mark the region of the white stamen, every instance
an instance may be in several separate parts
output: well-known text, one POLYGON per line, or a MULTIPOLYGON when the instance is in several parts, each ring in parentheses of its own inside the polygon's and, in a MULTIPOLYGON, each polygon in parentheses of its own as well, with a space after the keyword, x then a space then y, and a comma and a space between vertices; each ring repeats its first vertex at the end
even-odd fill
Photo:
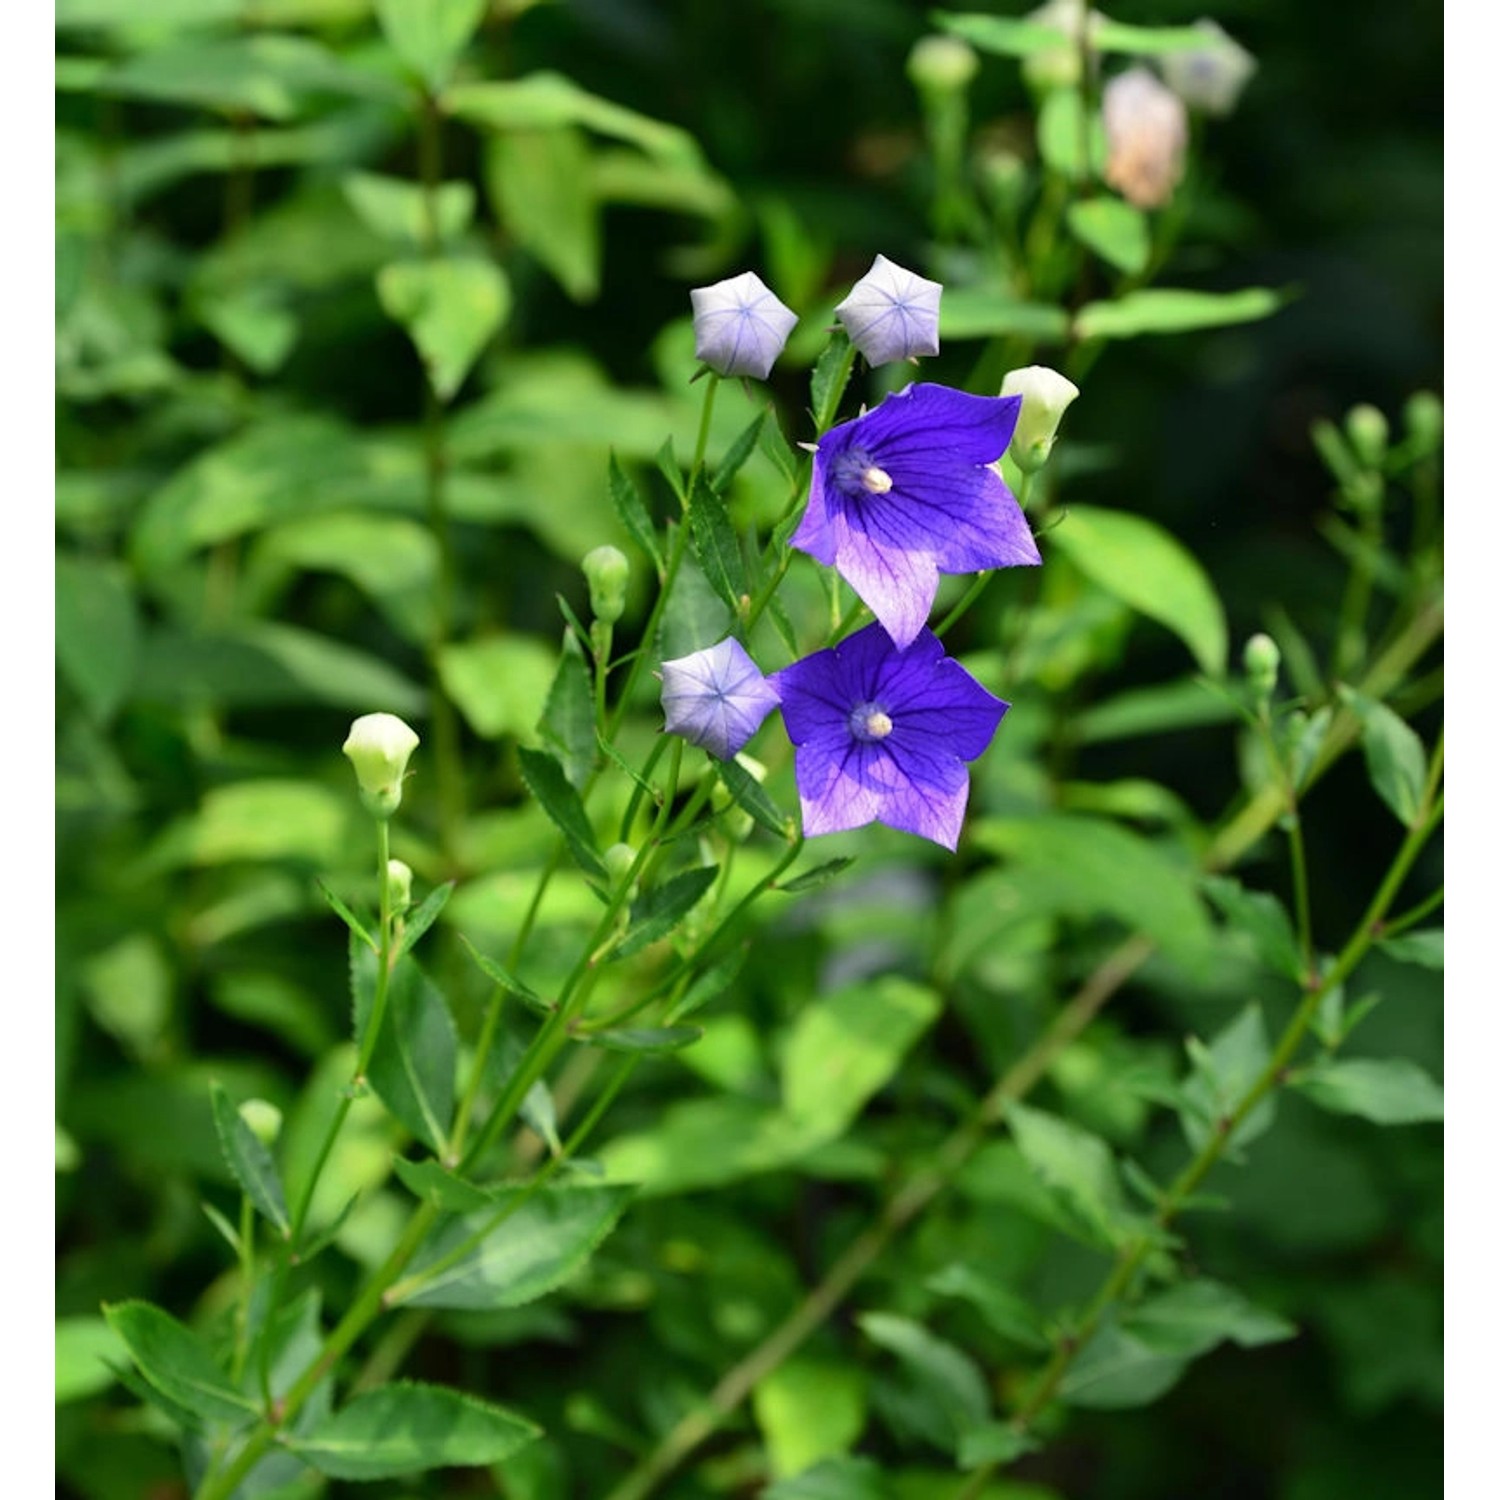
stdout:
POLYGON ((877 740, 883 739, 891 733, 893 726, 891 718, 884 711, 876 710, 868 715, 865 720, 865 731, 872 739, 877 740))
POLYGON ((872 464, 866 467, 860 474, 860 481, 864 489, 872 494, 885 494, 891 490, 893 481, 886 471, 872 464))

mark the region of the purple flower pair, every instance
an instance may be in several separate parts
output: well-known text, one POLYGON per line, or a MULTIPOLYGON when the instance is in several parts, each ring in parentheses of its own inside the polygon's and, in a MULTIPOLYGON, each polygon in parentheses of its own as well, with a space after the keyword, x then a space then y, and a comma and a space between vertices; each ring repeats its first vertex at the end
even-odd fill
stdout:
POLYGON ((733 758, 779 702, 796 753, 796 771, 805 835, 845 831, 876 821, 956 849, 968 795, 967 763, 984 752, 1009 705, 984 689, 960 664, 947 657, 938 638, 927 629, 902 651, 878 622, 765 678, 735 638, 662 666, 666 727, 724 759, 733 758))

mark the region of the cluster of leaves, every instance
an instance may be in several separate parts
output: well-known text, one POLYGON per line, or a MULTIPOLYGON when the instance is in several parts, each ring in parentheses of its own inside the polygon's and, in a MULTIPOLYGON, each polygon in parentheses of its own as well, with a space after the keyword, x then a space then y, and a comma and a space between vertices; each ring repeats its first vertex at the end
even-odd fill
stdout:
MULTIPOLYGON (((600 740, 577 559, 603 540, 631 550, 639 581, 662 578, 688 485, 692 551, 655 633, 638 580, 627 619, 648 662, 714 641, 771 584, 763 637, 790 655, 848 606, 807 571, 778 576, 796 449, 839 405, 830 361, 812 368, 836 293, 831 246, 860 215, 728 182, 693 133, 557 70, 573 39, 541 5, 454 0, 59 0, 58 383, 60 1484, 85 1500, 205 1483, 282 1406, 296 1408, 236 1495, 316 1495, 338 1480, 400 1480, 387 1494, 441 1493, 438 1468, 484 1466, 509 1500, 649 1491, 688 1460, 706 1490, 796 1498, 1064 1494, 1071 1443, 1160 1494, 1190 1431, 1234 1452, 1238 1381, 1297 1393, 1304 1494, 1349 1492, 1357 1423, 1380 1415, 1422 1455, 1436 1389, 1437 1154, 1436 1117, 1438 927, 1413 921, 1337 983, 1328 969, 1405 834, 1429 820, 1441 565, 1435 440, 1417 411, 1389 449, 1360 422, 1318 437, 1337 490, 1323 529, 1350 578, 1336 612, 1324 563, 1229 600, 1150 498, 1097 482, 1119 455, 1066 442, 1044 479, 1045 565, 1034 580, 998 581, 951 639, 977 676, 1016 704, 976 781, 960 863, 876 829, 834 838, 779 877, 794 794, 788 757, 686 777, 706 813, 613 921, 562 1069, 528 1083, 521 1059, 555 1016, 610 884, 611 838, 659 795, 649 672, 632 673, 613 738, 600 740), (784 425, 742 388, 722 388, 696 465, 690 329, 668 313, 645 358, 573 309, 633 316, 609 268, 644 263, 685 314, 684 280, 730 270, 752 227, 802 324, 787 353, 784 425), (336 750, 350 715, 380 707, 421 723, 425 747, 395 839, 430 898, 408 917, 368 1086, 344 1097, 377 986, 369 828, 336 750), (479 1085, 480 1114, 518 1092, 522 1140, 463 1168, 464 1089, 494 987, 511 996, 479 1085), (433 1225, 353 1359, 318 1363, 415 1212, 433 1225), (1254 624, 1277 635, 1288 681, 1261 715, 1229 643, 1254 624), (1307 827, 1318 953, 1285 877, 1279 821, 1307 827), (1285 1342, 1287 1351, 1215 1357, 1222 1411, 1173 1404, 1192 1361, 1285 1342), (1057 1406, 1102 1413, 1168 1399, 1133 1439, 1106 1416, 1074 1418, 1058 1444, 1057 1406), (579 1154, 571 1130, 603 1088, 619 1092, 606 1129, 579 1154), (258 1096, 287 1118, 269 1150, 233 1107, 258 1096), (1312 1046, 1256 1093, 1304 1012, 1312 1046), (1233 1169, 1176 1194, 1179 1170, 1223 1153, 1233 1169), (766 899, 715 949, 716 922, 761 886, 766 899), (661 1015, 612 1019, 682 977, 661 1015)), ((1233 267, 1238 206, 1199 176, 1160 221, 1098 189, 1083 87, 1011 109, 1028 145, 1022 178, 990 198, 984 139, 928 194, 946 354, 979 390, 1034 356, 1150 372, 1146 348, 1240 348, 1152 337, 1257 324, 1285 300, 1233 267), (1150 286, 1178 235, 1231 260, 1222 284, 1150 286)), ((987 15, 933 19, 985 53, 976 101, 1038 38, 987 15)), ((1117 25, 1111 59, 1191 40, 1117 25)), ((1093 382, 1070 420, 1088 433, 1093 382)))

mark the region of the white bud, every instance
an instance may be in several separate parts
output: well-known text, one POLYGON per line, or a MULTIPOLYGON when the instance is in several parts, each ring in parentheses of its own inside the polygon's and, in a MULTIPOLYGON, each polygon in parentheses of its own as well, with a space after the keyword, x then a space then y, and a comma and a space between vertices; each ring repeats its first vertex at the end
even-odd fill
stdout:
POLYGON ((1205 46, 1200 50, 1165 53, 1159 59, 1167 84, 1191 108, 1216 117, 1232 113, 1242 91, 1257 67, 1254 57, 1210 18, 1195 22, 1195 29, 1205 34, 1205 46))
POLYGON ((379 819, 389 818, 400 804, 403 779, 410 756, 420 742, 416 733, 401 719, 388 713, 374 713, 356 719, 342 748, 353 766, 363 799, 368 809, 379 819))
POLYGON ((1079 394, 1079 388, 1061 374, 1047 367, 1034 365, 1011 371, 1004 378, 1000 391, 1001 397, 1020 396, 1022 403, 1009 449, 1011 457, 1024 472, 1031 473, 1041 468, 1048 459, 1061 418, 1068 407, 1079 394))
POLYGON ((410 907, 412 898, 412 871, 406 863, 398 859, 390 859, 387 864, 386 876, 389 907, 392 915, 400 915, 410 907))

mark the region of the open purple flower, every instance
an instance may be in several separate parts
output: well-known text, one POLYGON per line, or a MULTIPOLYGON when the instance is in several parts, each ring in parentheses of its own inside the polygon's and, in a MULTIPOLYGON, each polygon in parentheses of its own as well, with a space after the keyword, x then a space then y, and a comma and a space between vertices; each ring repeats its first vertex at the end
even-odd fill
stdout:
POLYGON ((799 318, 752 272, 747 272, 691 292, 696 358, 724 377, 746 375, 765 380, 799 318))
POLYGON ((798 661, 769 678, 779 695, 787 731, 796 749, 795 767, 805 835, 844 831, 876 821, 956 849, 968 796, 967 765, 985 751, 1009 705, 989 692, 945 652, 933 632, 924 629, 906 650, 899 650, 880 624, 871 624, 839 644, 798 661))
POLYGON ((731 760, 756 733, 764 719, 779 704, 779 697, 737 639, 729 637, 714 646, 662 664, 662 703, 666 717, 665 729, 705 749, 722 760, 731 760))
POLYGON ((853 343, 873 367, 916 356, 937 354, 939 347, 939 306, 942 284, 919 276, 878 253, 869 271, 854 286, 835 311, 853 343))
POLYGON ((1041 558, 1022 510, 992 465, 1007 451, 1021 406, 1020 397, 978 397, 935 384, 918 383, 888 397, 870 413, 831 429, 817 445, 808 505, 791 544, 838 570, 870 608, 898 646, 907 647, 925 625, 935 597, 939 573, 967 573, 1008 566, 1040 564, 1041 558))

